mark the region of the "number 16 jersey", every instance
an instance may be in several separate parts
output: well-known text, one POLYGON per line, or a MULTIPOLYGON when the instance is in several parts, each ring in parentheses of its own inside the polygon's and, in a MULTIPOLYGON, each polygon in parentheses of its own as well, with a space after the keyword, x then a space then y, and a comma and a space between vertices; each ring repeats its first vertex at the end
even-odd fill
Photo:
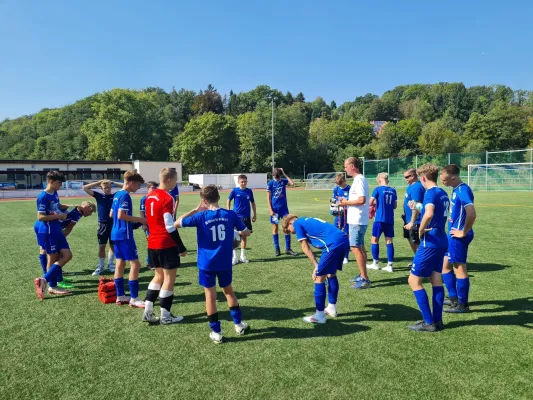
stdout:
POLYGON ((183 219, 181 222, 182 227, 197 227, 198 268, 205 271, 217 271, 232 270, 232 264, 233 244, 234 228, 241 232, 247 228, 234 211, 219 208, 215 210, 207 210, 183 219))

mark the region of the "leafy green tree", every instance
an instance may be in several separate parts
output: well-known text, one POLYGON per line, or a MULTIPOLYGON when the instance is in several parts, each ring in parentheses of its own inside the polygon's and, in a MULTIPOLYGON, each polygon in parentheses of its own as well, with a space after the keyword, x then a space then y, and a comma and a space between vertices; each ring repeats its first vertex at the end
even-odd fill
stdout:
POLYGON ((191 119, 186 125, 184 131, 180 136, 175 138, 171 151, 171 159, 183 161, 186 170, 190 173, 229 173, 233 171, 238 159, 238 150, 235 121, 234 117, 221 115, 211 112, 207 112, 191 119))
POLYGON ((421 135, 418 139, 418 144, 420 151, 424 154, 432 155, 458 152, 460 149, 460 137, 451 130, 446 128, 446 123, 442 120, 436 120, 438 121, 427 123, 422 129, 421 135))
POLYGON ((199 115, 204 113, 211 112, 218 114, 222 114, 224 110, 222 99, 221 95, 218 92, 210 83, 205 91, 200 91, 196 96, 191 108, 194 115, 199 115))

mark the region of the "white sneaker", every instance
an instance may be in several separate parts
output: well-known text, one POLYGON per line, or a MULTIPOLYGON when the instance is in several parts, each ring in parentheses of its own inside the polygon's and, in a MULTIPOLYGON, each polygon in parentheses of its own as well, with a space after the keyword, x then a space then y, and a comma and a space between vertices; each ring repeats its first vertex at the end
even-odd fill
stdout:
POLYGON ((391 273, 393 272, 393 267, 392 265, 388 265, 380 270, 385 271, 391 273))
POLYGON ((92 276, 97 276, 102 275, 104 271, 104 267, 99 265, 98 264, 95 270, 92 274, 92 276))
POLYGON ((223 337, 222 333, 217 333, 212 331, 209 336, 212 341, 217 344, 219 344, 223 342, 223 337))
POLYGON ((372 264, 367 264, 367 269, 378 270, 380 269, 378 263, 370 263, 372 264))
POLYGON ((232 264, 233 266, 237 264, 238 262, 238 258, 234 257, 233 259, 232 257, 232 264))
POLYGON ((303 320, 304 322, 313 323, 323 324, 327 322, 327 320, 324 314, 324 317, 318 317, 316 313, 315 314, 303 318, 303 320))
POLYGON ((324 309, 324 313, 329 316, 333 318, 335 318, 339 315, 338 314, 336 310, 336 306, 330 304, 324 309))
POLYGON ((343 265, 348 264, 349 261, 348 258, 344 258, 343 263, 343 265))
POLYGON ((137 298, 130 298, 129 305, 131 307, 136 308, 140 308, 144 309, 145 307, 145 302, 137 298))
POLYGON ((170 316, 165 317, 161 317, 160 324, 164 325, 169 324, 174 324, 179 322, 183 320, 185 318, 182 316, 175 316, 172 314, 168 315, 170 316))
POLYGON ((114 273, 115 271, 115 264, 111 263, 112 264, 108 264, 108 269, 110 273, 114 273))
POLYGON ((249 328, 248 324, 246 323, 241 321, 241 323, 239 324, 235 324, 235 331, 240 335, 244 335, 246 330, 249 328))
POLYGON ((244 263, 248 263, 250 261, 244 256, 240 256, 240 262, 244 263))
POLYGON ((160 323, 160 319, 154 314, 153 310, 151 311, 147 311, 145 310, 143 314, 142 320, 143 322, 147 322, 150 324, 156 324, 160 323))

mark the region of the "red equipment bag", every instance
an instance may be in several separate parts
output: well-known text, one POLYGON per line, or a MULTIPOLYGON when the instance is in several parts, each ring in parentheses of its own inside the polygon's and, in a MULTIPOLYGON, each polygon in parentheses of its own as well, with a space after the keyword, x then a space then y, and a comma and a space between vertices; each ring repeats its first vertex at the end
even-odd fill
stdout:
POLYGON ((98 290, 98 296, 101 302, 105 304, 115 303, 117 298, 115 284, 113 279, 109 279, 104 276, 102 276, 99 281, 98 290))

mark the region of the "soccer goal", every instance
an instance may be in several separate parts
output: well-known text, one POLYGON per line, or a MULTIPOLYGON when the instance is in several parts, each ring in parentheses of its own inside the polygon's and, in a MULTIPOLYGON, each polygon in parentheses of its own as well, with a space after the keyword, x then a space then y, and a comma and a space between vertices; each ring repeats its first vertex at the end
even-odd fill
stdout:
POLYGON ((328 172, 326 173, 312 173, 308 174, 305 183, 305 190, 333 190, 336 186, 336 175, 341 174, 346 178, 345 172, 328 172))
POLYGON ((473 190, 500 191, 528 191, 533 190, 533 162, 525 163, 484 164, 472 164, 468 166, 468 184, 473 190))

